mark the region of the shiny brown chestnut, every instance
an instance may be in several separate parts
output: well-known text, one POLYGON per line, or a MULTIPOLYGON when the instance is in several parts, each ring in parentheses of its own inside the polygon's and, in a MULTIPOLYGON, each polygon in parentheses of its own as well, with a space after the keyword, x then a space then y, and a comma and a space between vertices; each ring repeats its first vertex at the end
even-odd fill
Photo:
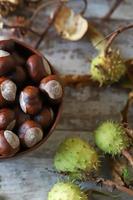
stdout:
POLYGON ((17 120, 16 121, 16 127, 20 127, 20 125, 22 125, 25 121, 30 120, 30 115, 23 112, 19 106, 17 106, 14 111, 15 111, 15 115, 17 120))
POLYGON ((13 71, 15 68, 15 63, 16 65, 14 58, 13 60, 13 56, 8 52, 3 50, 0 50, 0 76, 2 76, 8 73, 9 72, 13 71))
POLYGON ((16 69, 7 76, 9 78, 13 81, 18 85, 21 86, 25 84, 26 80, 27 77, 26 72, 24 68, 20 66, 16 66, 16 69))
POLYGON ((0 109, 0 130, 11 130, 15 127, 16 121, 15 115, 14 111, 8 108, 2 108, 4 109, 0 109))
POLYGON ((40 125, 34 121, 32 120, 27 120, 27 121, 23 123, 20 127, 18 131, 18 135, 20 139, 21 143, 24 147, 30 148, 34 146, 38 143, 43 139, 43 131, 40 125))
POLYGON ((15 101, 17 88, 15 83, 9 79, 5 77, 0 77, 0 107, 6 105, 7 103, 11 103, 15 101))
POLYGON ((9 157, 12 156, 18 152, 20 147, 20 141, 17 135, 12 132, 13 131, 5 130, 1 130, 0 133, 0 155, 5 157, 9 157))
POLYGON ((47 77, 42 79, 40 83, 40 86, 39 87, 42 92, 47 95, 50 100, 55 103, 59 103, 62 99, 63 95, 63 90, 62 85, 60 81, 56 75, 49 75, 51 76, 47 76, 47 77))
POLYGON ((50 66, 47 61, 47 60, 43 58, 43 59, 39 56, 35 54, 31 56, 30 56, 28 60, 27 61, 27 69, 29 73, 29 75, 33 81, 38 82, 40 82, 41 79, 46 76, 52 73, 51 72, 50 66))
POLYGON ((40 98, 39 91, 40 90, 36 87, 32 86, 29 86, 25 87, 23 91, 20 93, 20 97, 19 100, 20 106, 24 113, 27 113, 31 115, 35 115, 36 114, 41 110, 42 106, 42 102, 40 98))
POLYGON ((35 116, 34 115, 34 120, 41 125, 44 129, 50 126, 53 121, 54 117, 54 113, 52 109, 52 108, 47 107, 43 107, 43 110, 35 116))
POLYGON ((5 37, 0 37, 0 49, 3 50, 10 52, 12 52, 14 50, 15 46, 14 41, 10 39, 8 39, 5 37))
POLYGON ((25 59, 15 52, 12 53, 12 54, 17 66, 24 66, 26 62, 25 59))

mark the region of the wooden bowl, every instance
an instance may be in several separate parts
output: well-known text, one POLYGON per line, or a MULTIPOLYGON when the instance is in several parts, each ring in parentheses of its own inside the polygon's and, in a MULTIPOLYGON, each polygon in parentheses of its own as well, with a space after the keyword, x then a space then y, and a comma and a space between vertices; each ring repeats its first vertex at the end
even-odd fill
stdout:
MULTIPOLYGON (((53 123, 49 129, 48 130, 46 135, 45 136, 39 143, 32 147, 28 149, 24 149, 22 152, 21 150, 16 153, 15 155, 11 156, 0 156, 0 159, 9 159, 17 157, 28 153, 33 151, 39 147, 47 141, 47 140, 54 130, 59 121, 61 114, 62 110, 63 98, 60 104, 56 105, 55 106, 55 110, 56 110, 55 114, 55 118, 53 123)), ((21 52, 24 57, 28 57, 33 54, 36 54, 40 56, 45 58, 47 60, 42 54, 28 45, 23 42, 21 42, 13 38, 11 38, 15 43, 15 50, 19 51, 20 54, 21 52)), ((58 74, 54 68, 53 68, 49 62, 48 62, 51 68, 52 74, 58 75, 58 74)))

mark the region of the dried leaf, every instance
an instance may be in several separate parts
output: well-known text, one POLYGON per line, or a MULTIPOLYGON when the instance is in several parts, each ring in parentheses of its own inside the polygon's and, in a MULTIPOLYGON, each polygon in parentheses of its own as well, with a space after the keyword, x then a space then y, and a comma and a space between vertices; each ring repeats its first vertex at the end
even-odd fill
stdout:
POLYGON ((107 42, 107 41, 102 33, 98 31, 96 27, 90 23, 88 23, 88 35, 92 43, 92 44, 97 50, 101 51, 105 49, 107 42))
POLYGON ((16 8, 21 2, 21 0, 0 0, 0 15, 4 16, 9 14, 9 13, 14 11, 16 8))
POLYGON ((67 7, 63 6, 57 16, 54 24, 57 31, 64 39, 73 40, 71 41, 76 41, 80 39, 84 36, 87 31, 88 27, 88 23, 86 19, 82 17, 83 16, 79 14, 75 14, 74 11, 67 7))

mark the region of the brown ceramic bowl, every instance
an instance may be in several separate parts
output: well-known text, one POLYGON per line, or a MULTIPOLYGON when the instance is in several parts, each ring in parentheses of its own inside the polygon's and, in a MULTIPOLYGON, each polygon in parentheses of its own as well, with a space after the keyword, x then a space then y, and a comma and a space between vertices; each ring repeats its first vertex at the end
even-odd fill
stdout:
MULTIPOLYGON (((61 115, 62 109, 62 104, 63 100, 62 99, 61 103, 56 106, 55 111, 56 109, 55 114, 55 118, 53 123, 49 129, 48 129, 47 133, 43 139, 44 140, 42 140, 37 144, 35 146, 28 149, 24 149, 22 152, 21 150, 14 155, 12 156, 0 156, 0 159, 3 159, 14 158, 18 156, 23 155, 25 154, 33 151, 46 142, 47 140, 54 130, 59 121, 61 115)), ((18 50, 20 54, 21 52, 25 57, 31 54, 32 56, 32 54, 36 54, 42 57, 44 57, 41 53, 31 47, 23 42, 21 42, 13 38, 11 38, 15 43, 15 50, 18 50)), ((54 68, 50 65, 52 73, 53 74, 58 75, 58 74, 54 68)), ((46 57, 45 59, 47 60, 46 57)), ((48 63, 50 64, 49 61, 48 63)))

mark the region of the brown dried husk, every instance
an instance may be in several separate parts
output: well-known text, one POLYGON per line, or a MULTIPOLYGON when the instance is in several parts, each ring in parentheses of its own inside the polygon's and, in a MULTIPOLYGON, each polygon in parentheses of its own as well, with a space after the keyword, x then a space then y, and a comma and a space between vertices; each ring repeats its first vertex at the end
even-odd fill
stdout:
POLYGON ((73 10, 67 7, 63 6, 59 12, 55 20, 55 22, 54 24, 57 31, 63 38, 69 40, 76 41, 80 39, 84 36, 88 29, 88 23, 86 19, 82 17, 83 16, 79 14, 75 14, 73 10))
POLYGON ((20 3, 21 5, 21 0, 0 0, 0 14, 1 16, 5 16, 14 11, 15 11, 15 10, 20 3))

